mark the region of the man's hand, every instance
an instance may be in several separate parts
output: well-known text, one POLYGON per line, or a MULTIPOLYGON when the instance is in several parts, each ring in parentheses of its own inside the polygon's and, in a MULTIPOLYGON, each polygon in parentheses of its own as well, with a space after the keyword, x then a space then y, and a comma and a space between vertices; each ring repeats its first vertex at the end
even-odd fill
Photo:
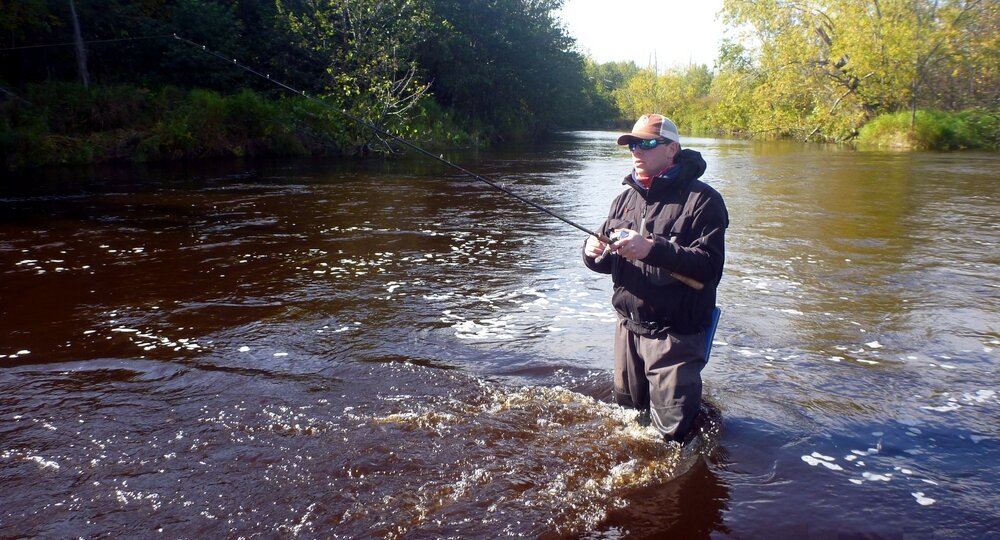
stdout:
POLYGON ((606 249, 607 245, 594 236, 589 236, 585 246, 585 254, 588 258, 595 259, 602 255, 606 249))
POLYGON ((628 235, 610 245, 610 249, 626 259, 643 259, 649 254, 654 244, 653 240, 639 235, 636 231, 626 229, 614 231, 616 235, 623 231, 628 235))

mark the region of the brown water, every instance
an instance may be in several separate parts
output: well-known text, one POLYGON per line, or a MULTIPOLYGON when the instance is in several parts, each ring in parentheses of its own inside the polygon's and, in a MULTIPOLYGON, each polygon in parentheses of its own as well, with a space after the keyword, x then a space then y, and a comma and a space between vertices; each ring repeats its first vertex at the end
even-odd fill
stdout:
MULTIPOLYGON (((710 162, 706 180, 725 195, 732 217, 726 274, 719 295, 724 314, 705 376, 709 418, 698 441, 683 450, 664 444, 609 401, 612 320, 608 278, 588 272, 578 258, 584 235, 495 191, 423 159, 354 163, 306 161, 177 165, 124 170, 62 171, 7 184, 0 202, 0 537, 651 538, 988 538, 1000 527, 1000 444, 997 357, 1000 347, 999 156, 995 154, 881 154, 807 145, 695 139, 688 143, 710 162)), ((608 132, 568 134, 548 146, 448 157, 588 226, 599 224, 630 163, 608 132)))

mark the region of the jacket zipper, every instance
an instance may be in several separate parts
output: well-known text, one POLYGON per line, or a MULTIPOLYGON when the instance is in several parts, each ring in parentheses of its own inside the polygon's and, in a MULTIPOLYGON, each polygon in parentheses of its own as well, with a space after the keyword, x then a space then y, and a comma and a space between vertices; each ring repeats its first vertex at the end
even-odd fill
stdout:
MULTIPOLYGON (((639 236, 646 237, 646 217, 649 207, 648 200, 644 197, 642 197, 644 205, 639 220, 639 236)), ((632 308, 632 320, 639 324, 640 320, 637 310, 637 306, 633 305, 632 308)))

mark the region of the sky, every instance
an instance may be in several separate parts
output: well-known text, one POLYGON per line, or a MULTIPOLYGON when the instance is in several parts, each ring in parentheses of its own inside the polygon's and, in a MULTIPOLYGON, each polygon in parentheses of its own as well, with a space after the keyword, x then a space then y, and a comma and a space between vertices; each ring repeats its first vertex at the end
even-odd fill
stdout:
POLYGON ((701 0, 689 1, 667 0, 639 0, 622 2, 610 0, 566 0, 559 15, 570 35, 576 38, 580 51, 591 56, 598 63, 633 60, 640 68, 656 64, 660 70, 693 64, 703 64, 713 68, 723 34, 723 25, 715 18, 724 0, 701 0))

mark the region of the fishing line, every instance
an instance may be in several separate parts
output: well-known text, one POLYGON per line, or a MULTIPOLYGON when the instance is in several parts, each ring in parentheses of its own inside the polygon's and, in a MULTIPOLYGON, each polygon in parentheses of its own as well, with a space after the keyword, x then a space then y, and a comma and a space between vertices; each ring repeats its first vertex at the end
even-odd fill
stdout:
MULTIPOLYGON (((88 40, 79 42, 83 44, 106 43, 129 41, 135 41, 157 39, 162 39, 172 37, 172 34, 161 34, 163 35, 143 36, 139 37, 123 38, 88 40)), ((0 52, 53 47, 76 45, 78 42, 63 42, 61 43, 42 44, 0 48, 0 52)))
MULTIPOLYGON (((437 155, 403 138, 315 97, 294 88, 238 61, 174 33, 173 38, 248 72, 333 111, 354 122, 365 127, 382 136, 398 142, 420 154, 453 168, 464 174, 522 202, 583 232, 596 237, 605 244, 613 244, 615 240, 587 228, 499 184, 495 181, 466 169, 446 159, 441 155, 437 155)), ((671 276, 686 285, 697 290, 704 288, 704 284, 689 277, 671 272, 671 276)))
MULTIPOLYGON (((537 210, 557 219, 610 245, 617 240, 591 230, 548 208, 509 189, 493 180, 464 168, 446 159, 441 155, 430 152, 410 141, 387 131, 367 121, 306 93, 238 61, 174 33, 159 35, 83 41, 83 43, 103 43, 159 39, 172 37, 205 53, 268 81, 321 106, 334 111, 346 118, 384 137, 396 141, 420 154, 453 168, 467 176, 484 183, 497 190, 537 210)), ((27 49, 76 45, 76 41, 61 43, 2 48, 0 52, 27 49)), ((704 288, 702 283, 683 275, 671 273, 672 277, 697 290, 704 288)))
POLYGON ((501 185, 495 181, 466 169, 407 140, 315 97, 307 95, 305 91, 298 90, 288 85, 237 61, 192 41, 174 34, 174 38, 201 50, 206 53, 271 82, 291 92, 299 95, 326 108, 333 110, 348 119, 371 130, 380 135, 398 142, 423 155, 449 166, 474 179, 482 182, 530 206, 586 233, 597 237, 607 243, 611 243, 609 239, 529 199, 524 197, 501 185))

